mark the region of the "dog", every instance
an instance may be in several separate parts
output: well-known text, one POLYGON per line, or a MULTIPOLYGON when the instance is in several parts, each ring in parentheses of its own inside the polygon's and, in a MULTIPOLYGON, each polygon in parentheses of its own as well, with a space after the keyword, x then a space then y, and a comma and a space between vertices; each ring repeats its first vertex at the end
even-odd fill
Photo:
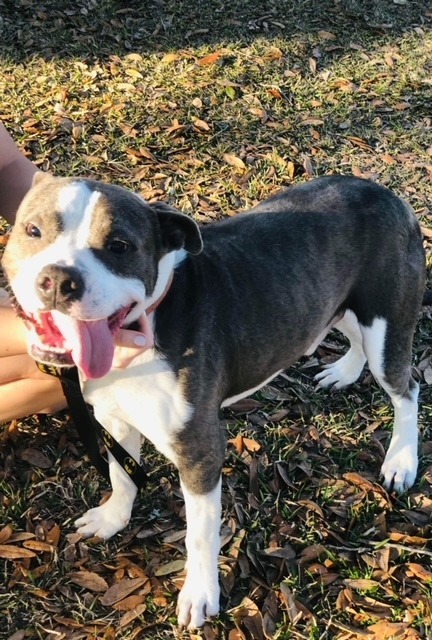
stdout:
MULTIPOLYGON (((282 191, 246 213, 200 227, 192 219, 161 202, 150 203, 120 187, 80 178, 56 178, 40 173, 22 203, 4 255, 3 266, 29 330, 30 352, 37 360, 49 364, 78 367, 86 400, 93 405, 96 417, 133 457, 139 460, 141 436, 148 438, 178 469, 186 507, 187 527, 187 575, 178 599, 178 625, 196 628, 219 611, 218 561, 221 514, 221 473, 225 452, 225 436, 219 420, 219 409, 251 394, 303 356, 311 354, 334 326, 350 340, 349 352, 315 376, 320 386, 340 389, 357 380, 367 362, 375 379, 389 395, 394 408, 394 432, 381 470, 384 486, 400 493, 414 484, 417 470, 417 384, 411 374, 412 340, 425 286, 425 259, 419 225, 410 207, 389 190, 369 181, 349 176, 328 176, 282 191), (147 309, 149 347, 124 370, 112 368, 113 337, 120 326, 129 326, 147 309)), ((111 455, 109 463, 112 494, 107 502, 89 511, 75 523, 82 534, 107 539, 126 526, 130 518, 137 488, 111 455)))

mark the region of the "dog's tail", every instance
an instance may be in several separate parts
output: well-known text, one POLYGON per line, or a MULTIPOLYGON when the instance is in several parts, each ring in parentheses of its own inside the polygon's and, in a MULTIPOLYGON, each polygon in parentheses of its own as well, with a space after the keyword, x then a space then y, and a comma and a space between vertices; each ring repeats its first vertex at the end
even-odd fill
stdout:
POLYGON ((427 306, 432 305, 432 290, 426 290, 423 297, 422 304, 423 306, 427 306))

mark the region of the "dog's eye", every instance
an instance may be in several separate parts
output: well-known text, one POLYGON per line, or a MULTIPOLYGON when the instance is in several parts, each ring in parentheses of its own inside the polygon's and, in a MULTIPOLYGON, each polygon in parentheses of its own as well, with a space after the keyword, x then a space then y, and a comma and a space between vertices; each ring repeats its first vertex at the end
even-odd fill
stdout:
POLYGON ((107 249, 111 252, 117 254, 123 254, 127 252, 131 249, 131 245, 127 242, 122 240, 117 239, 109 242, 108 246, 107 244, 107 249))
POLYGON ((36 238, 40 238, 41 236, 41 232, 39 228, 33 224, 32 223, 28 223, 25 228, 26 234, 30 237, 36 238))

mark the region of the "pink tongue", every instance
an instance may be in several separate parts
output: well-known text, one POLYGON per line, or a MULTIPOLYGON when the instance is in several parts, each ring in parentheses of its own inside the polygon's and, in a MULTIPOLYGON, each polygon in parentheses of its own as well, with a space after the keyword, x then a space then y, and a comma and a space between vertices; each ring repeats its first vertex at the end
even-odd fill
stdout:
POLYGON ((53 310, 52 315, 55 323, 65 340, 64 346, 71 351, 73 359, 76 365, 83 373, 87 379, 100 378, 107 374, 112 365, 114 350, 114 345, 113 338, 106 319, 94 321, 83 321, 74 319, 59 312, 53 310))

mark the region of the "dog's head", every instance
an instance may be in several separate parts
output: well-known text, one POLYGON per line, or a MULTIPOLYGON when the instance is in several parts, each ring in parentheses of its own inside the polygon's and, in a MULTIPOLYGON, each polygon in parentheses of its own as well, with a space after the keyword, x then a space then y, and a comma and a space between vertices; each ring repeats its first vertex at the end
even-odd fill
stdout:
POLYGON ((83 179, 57 178, 40 173, 20 207, 3 259, 3 267, 17 301, 17 307, 30 332, 30 352, 38 361, 58 365, 77 365, 87 378, 103 377, 112 365, 115 332, 124 324, 132 322, 162 293, 166 280, 160 276, 161 271, 170 271, 173 265, 172 252, 182 248, 196 255, 202 248, 200 232, 194 221, 164 203, 149 204, 138 196, 120 187, 83 179))

